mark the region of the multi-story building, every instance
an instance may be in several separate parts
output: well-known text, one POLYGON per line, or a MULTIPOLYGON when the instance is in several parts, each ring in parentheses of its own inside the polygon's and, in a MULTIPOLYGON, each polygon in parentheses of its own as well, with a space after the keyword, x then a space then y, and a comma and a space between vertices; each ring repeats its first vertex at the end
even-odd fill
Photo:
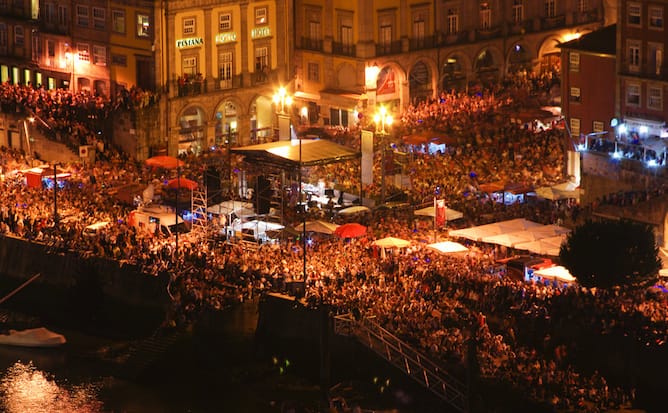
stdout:
POLYGON ((574 137, 591 135, 600 137, 604 135, 613 136, 615 132, 611 121, 615 118, 616 74, 616 25, 614 24, 584 35, 561 45, 561 81, 562 97, 561 104, 562 114, 565 118, 574 137))
POLYGON ((396 110, 403 110, 411 103, 436 96, 440 90, 463 89, 472 82, 487 82, 517 70, 552 71, 559 65, 558 45, 588 31, 601 27, 610 2, 601 0, 475 0, 358 0, 295 0, 295 61, 294 94, 302 107, 299 111, 301 124, 347 126, 358 118, 354 113, 381 103, 396 110))
POLYGON ((163 11, 160 23, 161 40, 158 45, 160 49, 159 77, 164 83, 167 97, 160 102, 165 106, 166 117, 163 126, 170 153, 189 151, 197 152, 210 146, 230 144, 235 145, 259 142, 275 137, 276 113, 271 97, 294 76, 294 62, 292 56, 292 3, 287 0, 272 1, 266 0, 232 1, 208 0, 174 0, 162 3, 163 11))
POLYGON ((4 82, 9 81, 16 83, 42 83, 47 81, 39 70, 40 57, 39 52, 39 26, 38 22, 39 8, 35 1, 23 0, 21 1, 0 1, 0 81, 4 82))
POLYGON ((665 26, 665 17, 668 10, 668 0, 634 0, 632 1, 621 1, 618 9, 617 56, 618 89, 616 106, 619 123, 618 135, 639 134, 641 139, 646 136, 668 136, 666 121, 668 117, 668 106, 664 101, 668 84, 668 71, 663 56, 668 39, 668 30, 665 26))

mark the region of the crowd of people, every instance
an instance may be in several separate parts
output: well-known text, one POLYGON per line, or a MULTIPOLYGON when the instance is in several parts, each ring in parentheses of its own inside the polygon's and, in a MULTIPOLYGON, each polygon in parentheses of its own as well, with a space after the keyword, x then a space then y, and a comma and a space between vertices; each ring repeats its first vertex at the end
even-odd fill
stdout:
MULTIPOLYGON (((329 305, 335 313, 353 312, 372 320, 458 373, 475 359, 481 377, 505 382, 534 400, 552 405, 556 409, 598 411, 626 405, 633 400, 634 388, 619 377, 610 381, 601 372, 578 368, 579 349, 574 345, 580 335, 630 338, 644 347, 662 347, 668 339, 666 295, 622 290, 607 292, 534 284, 510 279, 498 271, 494 249, 484 244, 469 245, 472 251, 456 257, 439 254, 426 247, 425 239, 433 237, 433 222, 413 217, 412 210, 377 210, 361 218, 369 228, 366 237, 345 240, 335 237, 312 237, 305 252, 301 240, 288 238, 277 244, 262 245, 252 250, 239 243, 211 244, 191 236, 159 237, 141 230, 128 222, 128 213, 135 206, 123 204, 109 194, 131 182, 153 187, 155 203, 169 198, 162 185, 171 177, 169 170, 157 170, 114 153, 92 165, 69 164, 70 177, 58 190, 58 219, 54 221, 53 192, 44 188, 28 188, 20 172, 32 166, 31 155, 2 147, 0 158, 2 189, 0 195, 0 234, 41 242, 57 250, 108 258, 150 275, 170 278, 168 291, 174 300, 169 322, 176 325, 194 322, 202 312, 219 310, 267 291, 285 292, 290 281, 305 282, 305 306, 329 305), (412 241, 407 249, 382 252, 370 241, 387 236, 399 237, 412 241), (112 223, 94 236, 85 236, 83 228, 100 220, 112 223), (303 268, 304 253, 307 257, 306 274, 303 268)), ((443 92, 438 100, 415 105, 402 120, 402 130, 409 131, 426 127, 458 133, 458 142, 437 154, 415 151, 405 167, 410 179, 409 202, 416 204, 435 195, 445 198, 449 206, 464 212, 463 226, 522 216, 542 223, 577 222, 581 207, 569 202, 499 203, 480 190, 480 183, 504 180, 542 186, 563 181, 565 142, 562 129, 536 130, 530 126, 502 121, 498 114, 514 106, 517 88, 510 87, 471 95, 443 92)), ((85 112, 106 116, 115 105, 103 100, 74 96, 63 91, 23 90, 28 87, 2 85, 2 107, 20 111, 28 108, 56 129, 74 119, 85 123, 85 112)), ((325 180, 328 187, 359 188, 359 168, 344 163, 311 168, 306 176, 325 180)), ((201 182, 207 165, 194 155, 183 157, 182 176, 201 182)), ((369 195, 379 194, 377 183, 365 189, 369 195)), ((400 149, 405 147, 398 134, 393 144, 400 149)), ((331 213, 330 219, 340 222, 343 218, 331 213)), ((147 103, 145 94, 136 101, 147 103)), ((73 130, 62 129, 70 137, 73 130)), ((377 157, 374 168, 381 168, 377 157)))

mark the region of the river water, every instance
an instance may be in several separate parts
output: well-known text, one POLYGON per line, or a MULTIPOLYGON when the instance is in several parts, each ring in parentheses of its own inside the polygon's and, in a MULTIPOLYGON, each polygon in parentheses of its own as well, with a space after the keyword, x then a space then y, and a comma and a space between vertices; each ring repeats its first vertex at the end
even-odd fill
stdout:
MULTIPOLYGON (((298 348, 282 349, 280 343, 258 343, 255 337, 257 307, 251 303, 229 311, 216 335, 194 334, 176 344, 155 363, 138 376, 124 378, 114 373, 113 364, 100 354, 109 354, 110 349, 127 347, 125 342, 98 337, 56 326, 46 326, 67 336, 68 342, 60 348, 31 349, 0 346, 0 411, 8 413, 198 413, 239 412, 256 413, 289 411, 291 405, 295 412, 327 411, 326 400, 313 374, 312 359, 300 356, 308 352, 298 348)), ((350 406, 356 404, 366 409, 383 409, 404 413, 445 411, 444 407, 395 371, 379 361, 360 362, 358 357, 351 366, 337 365, 332 368, 336 377, 333 381, 350 406)))

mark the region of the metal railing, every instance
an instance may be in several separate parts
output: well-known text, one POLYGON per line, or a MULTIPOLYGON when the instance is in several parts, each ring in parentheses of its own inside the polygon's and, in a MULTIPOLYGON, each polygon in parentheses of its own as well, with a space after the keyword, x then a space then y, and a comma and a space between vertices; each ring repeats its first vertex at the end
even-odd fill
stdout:
POLYGON ((334 331, 338 334, 353 337, 411 377, 458 411, 463 413, 468 412, 468 389, 466 385, 450 374, 446 370, 424 355, 368 318, 357 320, 350 314, 334 316, 334 331))

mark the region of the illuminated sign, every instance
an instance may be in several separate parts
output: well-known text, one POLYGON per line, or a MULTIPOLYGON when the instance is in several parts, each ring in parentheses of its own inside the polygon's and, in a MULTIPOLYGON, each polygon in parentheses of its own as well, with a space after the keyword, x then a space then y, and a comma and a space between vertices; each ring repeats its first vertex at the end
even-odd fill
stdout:
POLYGON ((260 38, 267 37, 271 36, 271 32, 269 27, 267 26, 263 26, 265 27, 259 27, 252 29, 251 33, 251 37, 254 39, 260 38))
POLYGON ((218 44, 233 42, 237 41, 237 33, 235 32, 226 32, 224 33, 218 33, 215 37, 215 43, 218 44))
POLYGON ((204 44, 204 42, 203 38, 199 37, 197 38, 193 38, 177 39, 176 42, 176 47, 180 49, 184 48, 195 47, 200 46, 204 44))

